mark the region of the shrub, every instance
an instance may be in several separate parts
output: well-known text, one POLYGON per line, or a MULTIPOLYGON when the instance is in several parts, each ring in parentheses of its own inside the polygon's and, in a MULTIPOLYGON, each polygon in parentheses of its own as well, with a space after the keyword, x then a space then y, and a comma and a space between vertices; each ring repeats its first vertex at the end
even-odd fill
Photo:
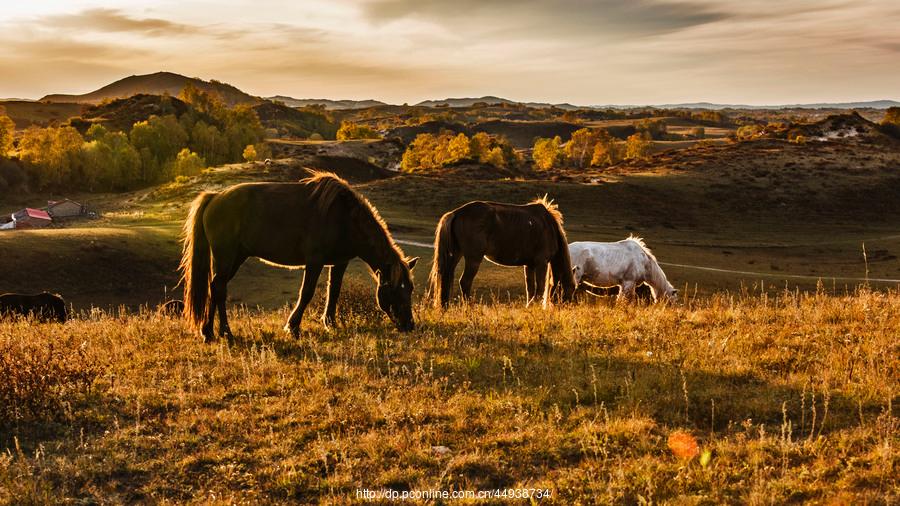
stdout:
POLYGON ((895 125, 900 126, 900 107, 891 107, 886 110, 884 118, 882 120, 882 125, 895 125))

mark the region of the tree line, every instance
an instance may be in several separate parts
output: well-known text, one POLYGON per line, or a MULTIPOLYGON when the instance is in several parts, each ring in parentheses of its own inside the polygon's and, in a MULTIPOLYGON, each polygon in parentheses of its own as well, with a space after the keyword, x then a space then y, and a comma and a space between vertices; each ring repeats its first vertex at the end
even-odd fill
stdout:
POLYGON ((437 135, 426 133, 418 134, 404 152, 401 162, 401 170, 408 172, 426 171, 442 168, 466 161, 481 163, 500 168, 516 167, 523 162, 523 158, 508 141, 501 137, 493 136, 483 132, 476 133, 470 137, 463 133, 454 134, 449 131, 437 135))
POLYGON ((611 135, 604 129, 583 128, 574 132, 568 142, 563 143, 560 136, 536 139, 532 151, 532 158, 537 169, 544 170, 566 166, 580 168, 591 167, 603 167, 615 164, 627 159, 641 159, 649 156, 653 136, 649 130, 640 130, 622 141, 611 135))
POLYGON ((255 111, 249 105, 238 105, 229 109, 218 96, 189 85, 178 96, 191 107, 179 116, 172 114, 153 115, 132 125, 129 131, 114 131, 99 123, 94 123, 83 132, 70 125, 43 128, 30 126, 15 143, 13 139, 14 125, 7 116, 0 114, 0 160, 15 154, 19 161, 17 165, 7 161, 0 165, 0 190, 25 183, 33 190, 72 188, 89 191, 121 191, 159 183, 181 176, 197 175, 207 166, 236 162, 244 159, 253 160, 268 156, 268 150, 264 142, 264 129, 255 111), (18 165, 20 174, 15 174, 18 165))

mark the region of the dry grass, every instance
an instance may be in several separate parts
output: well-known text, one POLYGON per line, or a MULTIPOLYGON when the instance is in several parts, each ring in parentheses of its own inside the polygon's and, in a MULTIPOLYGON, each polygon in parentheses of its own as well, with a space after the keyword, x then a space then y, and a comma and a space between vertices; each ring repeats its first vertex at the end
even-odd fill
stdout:
POLYGON ((302 340, 293 342, 280 332, 287 312, 233 312, 236 343, 206 346, 181 323, 150 312, 138 315, 89 315, 61 326, 0 322, 0 337, 36 347, 75 344, 104 368, 90 395, 77 394, 66 417, 8 426, 0 434, 0 502, 14 504, 79 502, 354 503, 356 488, 461 489, 531 486, 551 489, 556 504, 671 502, 682 504, 827 502, 884 504, 898 501, 898 420, 891 411, 897 392, 900 295, 860 291, 852 295, 713 296, 676 307, 621 307, 598 302, 544 310, 502 303, 452 308, 445 314, 420 306, 417 331, 399 336, 374 309, 370 292, 351 285, 345 294, 343 326, 325 334, 317 322, 306 320, 302 340))

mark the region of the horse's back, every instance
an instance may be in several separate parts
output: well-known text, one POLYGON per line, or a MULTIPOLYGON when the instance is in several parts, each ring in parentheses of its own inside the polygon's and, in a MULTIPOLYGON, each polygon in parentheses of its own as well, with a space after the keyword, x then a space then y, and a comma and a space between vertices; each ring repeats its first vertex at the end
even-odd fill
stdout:
POLYGON ((522 205, 485 201, 472 201, 452 211, 454 235, 464 251, 468 250, 470 255, 485 255, 494 262, 504 265, 522 265, 538 262, 545 262, 557 251, 556 230, 551 217, 542 204, 528 204, 522 205))

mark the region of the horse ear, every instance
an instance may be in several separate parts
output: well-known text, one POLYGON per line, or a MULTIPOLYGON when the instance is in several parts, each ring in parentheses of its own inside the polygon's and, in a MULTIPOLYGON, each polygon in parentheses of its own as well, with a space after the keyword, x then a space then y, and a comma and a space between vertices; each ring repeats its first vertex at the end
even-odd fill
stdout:
POLYGON ((419 257, 415 257, 406 261, 407 265, 410 270, 411 270, 416 266, 417 262, 419 259, 419 257))

